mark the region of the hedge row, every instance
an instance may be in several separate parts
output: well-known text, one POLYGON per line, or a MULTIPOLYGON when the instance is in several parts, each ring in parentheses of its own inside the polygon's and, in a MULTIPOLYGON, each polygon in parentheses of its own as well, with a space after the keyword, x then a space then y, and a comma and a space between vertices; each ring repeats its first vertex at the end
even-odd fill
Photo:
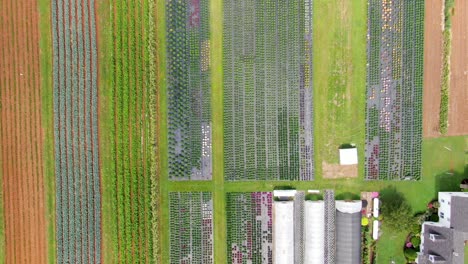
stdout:
POLYGON ((446 134, 448 127, 448 110, 449 100, 450 78, 450 67, 451 45, 452 38, 451 27, 451 21, 452 13, 454 6, 454 0, 445 0, 444 15, 443 47, 443 60, 441 82, 441 97, 439 119, 439 129, 442 134, 446 134))

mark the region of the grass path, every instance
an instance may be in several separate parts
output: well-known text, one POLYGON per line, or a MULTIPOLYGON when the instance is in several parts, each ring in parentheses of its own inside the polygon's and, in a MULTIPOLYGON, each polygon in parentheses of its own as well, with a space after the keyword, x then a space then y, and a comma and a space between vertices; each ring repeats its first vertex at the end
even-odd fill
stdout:
POLYGON ((223 55, 222 51, 223 39, 223 0, 210 0, 210 15, 211 19, 210 23, 211 61, 212 106, 213 148, 213 184, 212 188, 213 192, 214 210, 214 263, 227 263, 226 234, 226 205, 224 187, 224 163, 223 119, 223 55))
POLYGON ((158 174, 159 180, 159 194, 160 208, 159 206, 160 232, 160 250, 161 263, 169 263, 169 247, 170 243, 169 236, 169 194, 168 165, 167 154, 168 150, 167 129, 167 99, 166 64, 166 34, 165 30, 166 26, 165 7, 165 0, 156 0, 156 28, 158 67, 157 75, 158 91, 157 90, 158 110, 159 115, 157 120, 158 124, 159 132, 157 136, 157 142, 159 154, 158 174))
POLYGON ((100 15, 97 16, 98 50, 99 72, 98 76, 99 102, 99 123, 100 135, 104 135, 104 138, 101 136, 99 142, 100 154, 101 179, 102 209, 102 258, 104 262, 114 263, 117 262, 116 231, 115 212, 114 203, 111 199, 115 199, 115 184, 113 175, 115 171, 114 164, 114 144, 110 144, 114 141, 114 122, 113 99, 114 93, 112 87, 112 67, 109 66, 113 64, 112 53, 113 42, 112 35, 113 30, 112 23, 112 6, 109 0, 103 0, 98 3, 97 8, 100 15))
POLYGON ((52 63, 52 57, 53 53, 52 48, 50 1, 38 1, 40 41, 39 45, 40 49, 40 63, 42 107, 42 119, 43 135, 44 139, 43 144, 43 162, 45 201, 46 210, 47 238, 48 243, 47 245, 48 263, 56 263, 56 248, 55 225, 56 216, 55 209, 55 193, 56 195, 55 184, 54 127, 53 92, 53 87, 52 78, 53 74, 52 63))
POLYGON ((316 0, 314 4, 314 14, 335 14, 324 19, 321 15, 315 15, 313 20, 314 24, 313 52, 314 64, 314 105, 315 121, 314 119, 316 153, 315 157, 316 171, 319 176, 323 175, 322 163, 339 164, 338 147, 343 143, 356 143, 359 151, 359 175, 363 175, 364 145, 365 136, 366 76, 366 47, 367 15, 366 0, 316 0))

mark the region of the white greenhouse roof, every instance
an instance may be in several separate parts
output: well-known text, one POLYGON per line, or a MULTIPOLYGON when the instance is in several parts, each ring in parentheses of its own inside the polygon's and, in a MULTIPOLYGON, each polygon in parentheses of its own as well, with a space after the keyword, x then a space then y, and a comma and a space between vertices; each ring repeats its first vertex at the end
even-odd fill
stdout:
POLYGON ((311 264, 324 264, 325 240, 324 201, 305 201, 304 206, 304 263, 311 264))
POLYGON ((362 209, 362 202, 361 200, 353 201, 341 201, 339 200, 335 202, 336 210, 337 210, 344 213, 351 213, 349 214, 360 212, 362 209))
POLYGON ((373 232, 372 236, 374 240, 377 240, 379 236, 379 222, 378 220, 374 220, 373 223, 373 232))
POLYGON ((374 198, 373 201, 373 216, 376 218, 380 217, 379 216, 379 198, 374 198))
POLYGON ((274 264, 290 264, 292 259, 294 261, 294 201, 279 201, 281 202, 275 201, 273 205, 274 207, 273 229, 274 247, 273 256, 274 254, 274 264))
POLYGON ((295 190, 274 190, 273 192, 273 196, 276 197, 293 197, 295 196, 297 191, 295 190))
POLYGON ((340 165, 351 165, 358 164, 358 157, 357 148, 349 148, 345 149, 339 149, 340 161, 340 165))

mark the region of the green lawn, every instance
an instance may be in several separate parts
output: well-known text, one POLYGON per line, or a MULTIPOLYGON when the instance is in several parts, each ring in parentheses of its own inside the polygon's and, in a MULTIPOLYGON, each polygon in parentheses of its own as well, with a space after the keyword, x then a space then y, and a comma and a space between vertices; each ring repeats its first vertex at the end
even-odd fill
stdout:
MULTIPOLYGON (((454 191, 459 190, 458 185, 463 177, 467 177, 467 171, 465 171, 465 152, 468 147, 466 144, 468 137, 450 137, 434 139, 425 139, 423 142, 423 149, 422 180, 415 182, 400 181, 393 184, 400 192, 404 193, 407 200, 412 207, 414 212, 423 211, 430 200, 437 198, 437 191, 454 191), (448 172, 453 173, 453 175, 446 174, 448 172), (452 149, 448 151, 445 147, 452 149)), ((383 224, 383 234, 377 246, 377 263, 389 263, 392 259, 399 263, 404 263, 404 258, 402 249, 405 238, 408 232, 396 233, 392 230, 387 230, 383 224)))
POLYGON ((55 215, 55 183, 54 128, 53 90, 53 85, 52 78, 53 74, 52 63, 52 45, 50 8, 50 1, 38 1, 40 41, 39 45, 40 49, 40 63, 42 107, 42 126, 44 134, 43 151, 43 162, 45 201, 47 232, 47 237, 48 263, 56 263, 55 215))
MULTIPOLYGON (((357 144, 360 162, 364 160, 366 88, 366 60, 367 0, 350 1, 346 0, 316 0, 314 4, 314 27, 313 46, 314 70, 313 74, 314 98, 314 108, 315 118, 314 122, 315 144, 315 154, 316 171, 319 176, 323 175, 322 170, 322 163, 339 164, 338 147, 343 143, 353 143, 357 144), (325 16, 316 14, 330 14, 325 16)), ((362 162, 359 167, 360 175, 364 174, 362 162)))
POLYGON ((464 257, 464 262, 467 263, 468 263, 468 244, 465 244, 464 257))

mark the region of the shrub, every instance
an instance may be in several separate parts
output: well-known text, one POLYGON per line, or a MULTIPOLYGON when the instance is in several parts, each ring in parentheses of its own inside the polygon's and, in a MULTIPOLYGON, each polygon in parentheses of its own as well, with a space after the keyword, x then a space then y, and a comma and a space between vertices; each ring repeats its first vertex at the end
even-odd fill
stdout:
POLYGON ((411 242, 415 248, 419 247, 421 243, 421 239, 419 235, 415 235, 417 236, 413 236, 410 241, 411 241, 411 242))
POLYGON ((338 200, 351 201, 356 200, 360 200, 360 196, 354 193, 348 192, 344 192, 346 193, 341 193, 337 195, 336 195, 335 199, 338 200))
POLYGON ((417 257, 417 253, 416 249, 412 247, 408 248, 405 247, 404 252, 405 257, 410 261, 414 261, 417 257))
POLYGON ((420 234, 421 232, 421 228, 422 230, 421 224, 417 222, 415 222, 415 223, 411 225, 410 232, 413 234, 420 234))
POLYGON ((429 216, 429 221, 436 222, 440 221, 439 220, 439 217, 437 213, 434 213, 429 216))
POLYGON ((323 200, 323 195, 321 194, 314 193, 310 193, 305 196, 305 200, 310 201, 318 201, 323 200))
POLYGON ((365 217, 363 217, 361 221, 361 225, 364 226, 368 226, 369 222, 369 219, 365 217))

